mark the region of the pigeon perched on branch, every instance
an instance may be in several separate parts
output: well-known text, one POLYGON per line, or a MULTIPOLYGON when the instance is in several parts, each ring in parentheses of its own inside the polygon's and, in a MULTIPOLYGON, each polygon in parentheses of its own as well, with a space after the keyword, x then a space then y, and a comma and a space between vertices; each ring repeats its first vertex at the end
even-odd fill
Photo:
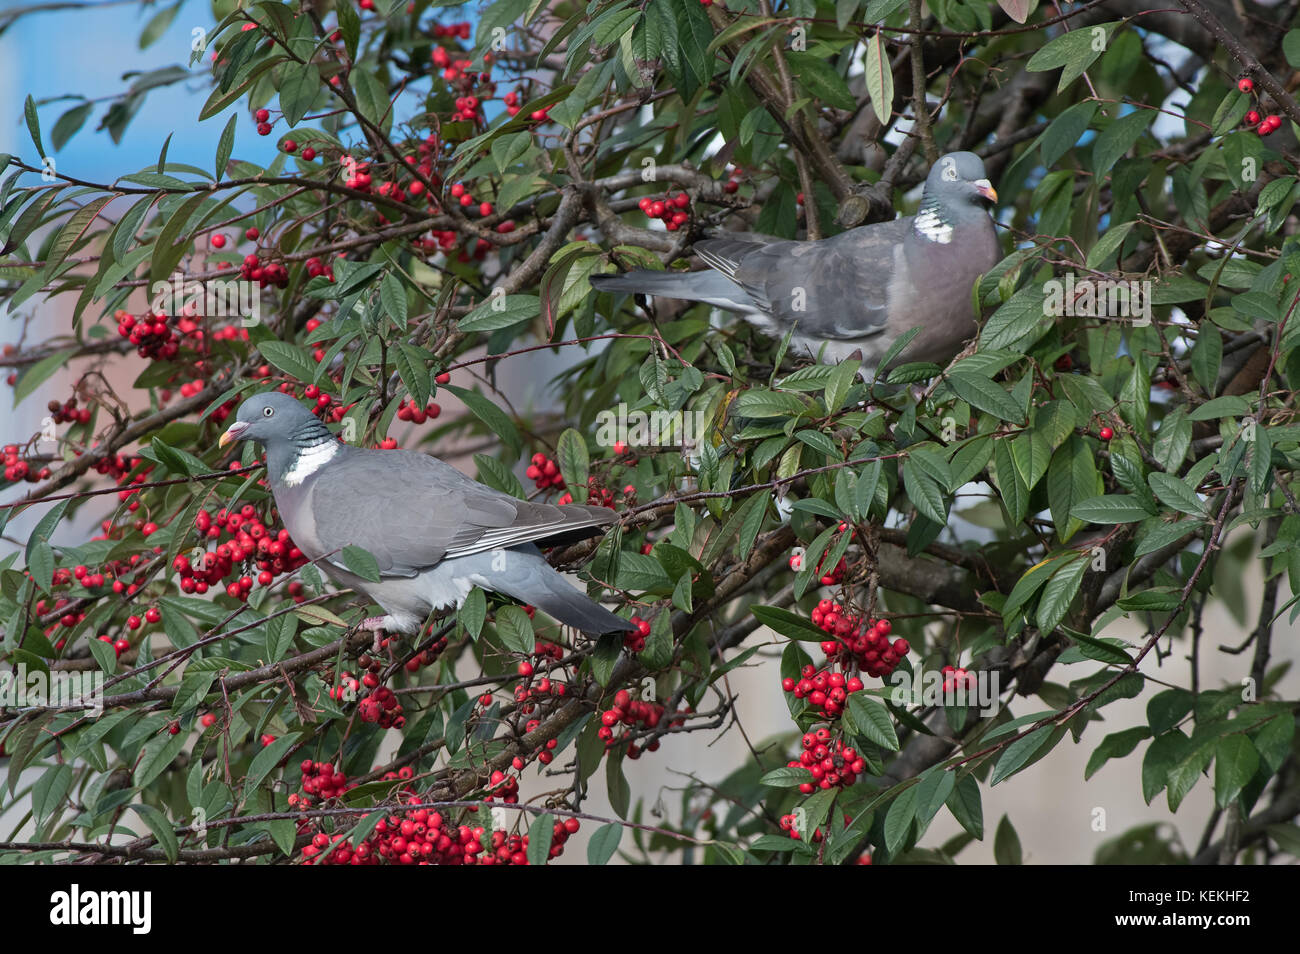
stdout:
POLYGON ((984 204, 998 200, 979 157, 968 151, 944 154, 928 173, 917 214, 887 222, 861 226, 819 241, 782 240, 745 233, 727 233, 694 244, 695 252, 710 268, 693 272, 644 270, 590 277, 597 291, 627 292, 705 302, 740 314, 766 334, 780 339, 793 327, 792 345, 815 356, 825 344, 827 359, 837 362, 858 352, 866 369, 873 369, 897 337, 917 326, 922 329, 897 360, 947 362, 977 330, 971 295, 974 280, 997 264, 1001 255, 992 220, 984 204))
POLYGON ((299 549, 338 583, 365 594, 388 614, 363 621, 363 629, 414 634, 432 610, 462 604, 474 585, 538 607, 562 623, 591 634, 627 631, 636 627, 588 598, 546 562, 537 545, 564 545, 599 533, 617 517, 609 508, 575 504, 562 506, 524 501, 478 483, 436 458, 415 452, 358 448, 341 442, 311 412, 289 395, 273 391, 254 395, 242 403, 230 428, 219 438, 222 448, 233 441, 252 440, 266 447, 268 480, 281 518, 299 549), (377 583, 358 574, 345 561, 341 552, 351 544, 371 553, 380 571, 377 583))

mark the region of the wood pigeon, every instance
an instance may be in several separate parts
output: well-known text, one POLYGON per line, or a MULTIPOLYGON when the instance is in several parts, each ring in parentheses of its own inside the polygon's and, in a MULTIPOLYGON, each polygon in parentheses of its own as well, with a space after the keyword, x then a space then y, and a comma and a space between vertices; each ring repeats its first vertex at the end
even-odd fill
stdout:
POLYGON ((634 629, 634 625, 590 600, 547 563, 537 544, 564 545, 597 534, 617 517, 609 508, 575 504, 562 506, 524 501, 478 483, 437 458, 409 451, 364 449, 344 444, 312 413, 291 396, 273 390, 246 398, 219 442, 222 447, 239 440, 253 440, 266 447, 268 480, 280 516, 297 546, 336 582, 365 594, 388 614, 363 621, 363 629, 415 634, 433 609, 461 605, 474 585, 537 607, 563 623, 593 635, 634 629), (366 549, 377 560, 381 580, 374 582, 349 571, 340 552, 350 544, 366 549))
POLYGON ((897 337, 914 327, 923 328, 898 360, 947 363, 977 331, 971 291, 976 277, 990 270, 1002 258, 993 224, 983 201, 997 202, 980 157, 967 151, 943 155, 928 173, 917 215, 858 227, 819 241, 782 240, 750 233, 729 233, 694 244, 695 252, 711 268, 694 272, 640 270, 589 277, 597 291, 629 292, 706 302, 738 313, 768 335, 781 338, 794 326, 792 345, 815 356, 824 344, 826 357, 835 363, 860 352, 864 369, 873 369, 897 337))

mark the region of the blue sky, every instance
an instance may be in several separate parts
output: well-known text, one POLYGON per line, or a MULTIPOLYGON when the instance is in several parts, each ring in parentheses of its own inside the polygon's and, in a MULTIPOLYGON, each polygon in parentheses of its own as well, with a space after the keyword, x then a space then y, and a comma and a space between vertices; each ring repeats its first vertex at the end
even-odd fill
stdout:
MULTIPOLYGON (((139 34, 159 7, 143 8, 138 4, 121 4, 39 14, 21 19, 0 38, 0 87, 7 94, 0 99, 0 152, 15 153, 30 162, 37 159, 22 117, 22 103, 29 92, 36 100, 76 93, 93 98, 119 93, 129 85, 122 74, 174 65, 188 66, 193 28, 214 26, 210 5, 202 0, 187 0, 165 34, 146 50, 139 50, 139 34)), ((209 92, 206 56, 203 65, 195 64, 193 82, 151 91, 145 106, 132 121, 121 145, 115 145, 108 133, 94 130, 108 103, 98 105, 82 130, 54 155, 59 170, 81 178, 104 182, 154 164, 167 135, 174 132, 168 159, 211 169, 218 139, 231 111, 243 111, 242 103, 200 124, 197 115, 209 92)), ((274 155, 276 136, 257 137, 251 116, 237 126, 235 156, 266 164, 274 155)), ((41 127, 49 149, 49 133, 60 115, 74 104, 74 100, 40 107, 41 127)), ((0 10, 29 5, 32 0, 0 0, 0 10)))

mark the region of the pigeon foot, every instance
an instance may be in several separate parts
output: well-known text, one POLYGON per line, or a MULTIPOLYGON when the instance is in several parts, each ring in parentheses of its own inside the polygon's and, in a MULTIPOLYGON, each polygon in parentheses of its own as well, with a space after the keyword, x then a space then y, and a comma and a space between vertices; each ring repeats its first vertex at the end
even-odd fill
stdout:
POLYGON ((358 627, 362 630, 373 632, 373 650, 377 655, 381 649, 381 637, 384 635, 387 618, 382 616, 377 616, 364 619, 358 627))

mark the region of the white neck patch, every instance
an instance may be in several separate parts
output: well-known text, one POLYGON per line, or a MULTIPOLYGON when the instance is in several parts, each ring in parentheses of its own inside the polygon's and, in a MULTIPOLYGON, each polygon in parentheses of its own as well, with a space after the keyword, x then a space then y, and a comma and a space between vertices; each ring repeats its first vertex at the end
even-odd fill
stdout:
POLYGON ((914 228, 924 239, 946 245, 952 241, 953 233, 952 226, 944 223, 936 211, 932 209, 922 209, 916 216, 914 222, 914 228))
POLYGON ((296 486, 300 484, 336 455, 339 449, 339 443, 332 439, 300 450, 292 468, 286 472, 283 479, 288 486, 296 486))

